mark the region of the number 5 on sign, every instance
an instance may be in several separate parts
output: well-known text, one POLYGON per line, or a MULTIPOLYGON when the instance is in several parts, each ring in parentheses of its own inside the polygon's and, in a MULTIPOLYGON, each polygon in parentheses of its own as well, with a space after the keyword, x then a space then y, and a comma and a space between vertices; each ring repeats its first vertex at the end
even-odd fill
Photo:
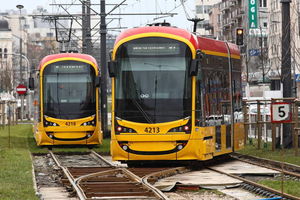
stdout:
POLYGON ((285 123, 290 122, 292 121, 292 117, 290 103, 280 102, 276 102, 271 104, 271 122, 274 123, 285 123))

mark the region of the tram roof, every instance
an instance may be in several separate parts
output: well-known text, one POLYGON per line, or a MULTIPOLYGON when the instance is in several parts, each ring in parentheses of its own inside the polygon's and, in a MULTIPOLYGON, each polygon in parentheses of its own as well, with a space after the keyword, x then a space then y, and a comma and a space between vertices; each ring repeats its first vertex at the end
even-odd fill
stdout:
POLYGON ((54 60, 58 59, 59 60, 66 58, 75 58, 89 61, 93 63, 94 65, 98 67, 97 62, 95 58, 91 56, 86 54, 74 53, 61 53, 57 54, 53 54, 46 56, 40 61, 38 69, 40 70, 43 65, 48 62, 54 60))
MULTIPOLYGON (((151 33, 155 33, 170 34, 178 37, 178 36, 191 42, 195 49, 199 49, 203 50, 206 54, 208 54, 227 57, 228 55, 226 44, 224 41, 217 40, 209 38, 198 36, 186 30, 174 27, 162 26, 148 26, 146 27, 142 27, 129 29, 122 32, 117 38, 115 42, 115 45, 128 38, 131 37, 141 34, 145 34, 149 33, 149 35, 151 35, 151 33)), ((230 51, 234 58, 238 58, 240 57, 240 53, 238 48, 237 45, 236 45, 232 43, 228 43, 228 44, 230 51)), ((147 37, 151 37, 152 36, 147 36, 147 37)))

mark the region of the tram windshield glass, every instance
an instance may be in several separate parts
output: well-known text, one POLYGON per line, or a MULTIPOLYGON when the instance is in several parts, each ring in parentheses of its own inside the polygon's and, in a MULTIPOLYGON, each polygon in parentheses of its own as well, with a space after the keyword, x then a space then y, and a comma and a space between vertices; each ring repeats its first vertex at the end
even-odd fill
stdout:
POLYGON ((94 68, 90 65, 82 62, 74 61, 59 61, 61 62, 52 63, 46 67, 43 73, 43 90, 44 114, 51 117, 62 119, 73 119, 87 117, 96 114, 96 91, 94 82, 95 72, 94 68))
POLYGON ((152 38, 145 38, 133 40, 122 45, 117 52, 117 59, 118 65, 117 67, 115 92, 116 106, 115 112, 117 117, 135 122, 148 123, 159 123, 177 120, 191 116, 191 78, 188 73, 189 65, 191 61, 191 51, 187 45, 176 40, 164 38, 152 38))

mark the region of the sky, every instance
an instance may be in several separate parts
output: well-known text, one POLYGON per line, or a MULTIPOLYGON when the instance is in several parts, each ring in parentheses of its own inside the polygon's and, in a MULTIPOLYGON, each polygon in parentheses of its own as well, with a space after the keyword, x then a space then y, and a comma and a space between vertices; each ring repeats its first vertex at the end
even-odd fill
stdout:
MULTIPOLYGON (((128 0, 123 4, 128 4, 118 8, 113 12, 114 14, 123 13, 153 13, 170 12, 179 14, 172 17, 159 18, 155 22, 154 18, 161 17, 160 15, 142 16, 119 16, 121 15, 108 16, 108 18, 117 18, 121 17, 121 20, 115 19, 110 22, 110 20, 107 20, 108 24, 108 28, 113 27, 127 27, 129 28, 134 27, 143 26, 150 23, 157 22, 161 22, 165 20, 171 23, 171 25, 190 30, 192 30, 192 23, 187 20, 187 16, 191 18, 195 17, 195 0, 128 0), (186 13, 184 10, 181 1, 185 1, 184 2, 186 13)), ((20 4, 24 5, 24 9, 26 9, 27 14, 31 14, 32 11, 38 6, 42 6, 47 9, 49 13, 62 13, 67 14, 64 10, 55 6, 51 6, 48 4, 59 3, 79 3, 81 2, 78 0, 15 0, 10 0, 2 4, 0 10, 1 12, 5 12, 7 10, 17 10, 16 5, 20 4)), ((66 8, 71 13, 81 13, 81 6, 74 6, 76 5, 66 8)), ((122 2, 124 0, 106 0, 106 3, 112 3, 117 4, 122 2)), ((101 6, 97 5, 93 5, 92 8, 99 12, 101 6)), ((107 6, 105 11, 109 12, 114 6, 107 6)), ((91 0, 92 3, 99 4, 101 0, 91 0)))

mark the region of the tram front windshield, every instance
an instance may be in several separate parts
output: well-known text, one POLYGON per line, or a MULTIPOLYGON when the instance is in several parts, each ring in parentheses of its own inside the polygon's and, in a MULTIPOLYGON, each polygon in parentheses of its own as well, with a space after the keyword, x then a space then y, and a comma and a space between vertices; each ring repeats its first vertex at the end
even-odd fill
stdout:
POLYGON ((62 119, 73 119, 87 117, 96 114, 96 92, 94 84, 95 70, 91 65, 82 62, 74 61, 62 61, 60 62, 53 63, 45 67, 43 74, 43 96, 44 114, 51 117, 62 119))
POLYGON ((191 116, 191 78, 188 73, 188 67, 191 61, 191 51, 187 45, 176 40, 164 38, 143 38, 130 41, 122 45, 117 52, 117 59, 118 65, 117 67, 115 92, 116 106, 115 112, 117 117, 134 122, 149 123, 161 123, 185 118, 191 116))

